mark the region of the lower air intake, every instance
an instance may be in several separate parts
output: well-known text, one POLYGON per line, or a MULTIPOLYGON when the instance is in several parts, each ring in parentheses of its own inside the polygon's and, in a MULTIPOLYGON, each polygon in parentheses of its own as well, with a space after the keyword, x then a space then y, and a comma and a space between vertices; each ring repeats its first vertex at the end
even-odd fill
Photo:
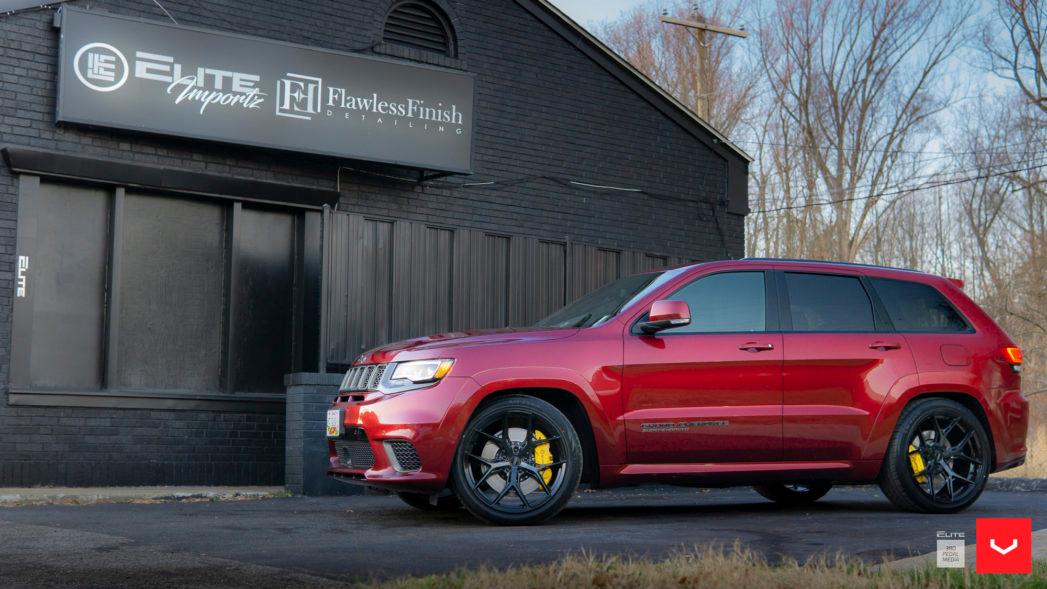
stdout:
POLYGON ((391 452, 395 470, 402 472, 409 472, 421 470, 421 462, 416 450, 412 443, 407 441, 387 441, 387 446, 391 452))

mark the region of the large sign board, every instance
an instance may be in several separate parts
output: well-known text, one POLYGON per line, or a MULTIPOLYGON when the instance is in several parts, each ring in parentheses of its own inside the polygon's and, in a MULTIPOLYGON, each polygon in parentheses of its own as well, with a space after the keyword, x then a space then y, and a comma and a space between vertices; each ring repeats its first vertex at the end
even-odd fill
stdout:
POLYGON ((61 38, 57 109, 57 121, 78 123, 395 164, 451 172, 471 173, 474 102, 474 76, 468 73, 374 57, 342 53, 273 41, 66 7, 60 12, 61 38))

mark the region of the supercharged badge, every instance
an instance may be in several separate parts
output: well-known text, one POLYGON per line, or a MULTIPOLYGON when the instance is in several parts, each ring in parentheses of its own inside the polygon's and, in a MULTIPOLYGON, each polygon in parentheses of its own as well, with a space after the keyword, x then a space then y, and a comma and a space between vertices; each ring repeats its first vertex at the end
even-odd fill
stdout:
POLYGON ((661 422, 641 423, 640 428, 642 432, 672 432, 687 431, 693 428, 710 427, 720 427, 729 425, 729 421, 725 420, 708 420, 704 421, 668 422, 661 422))

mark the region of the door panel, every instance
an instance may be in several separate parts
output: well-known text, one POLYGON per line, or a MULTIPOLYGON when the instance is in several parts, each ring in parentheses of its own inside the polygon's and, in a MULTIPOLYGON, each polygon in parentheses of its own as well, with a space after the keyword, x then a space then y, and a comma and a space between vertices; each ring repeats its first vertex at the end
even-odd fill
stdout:
POLYGON ((890 330, 883 313, 874 303, 858 274, 827 274, 804 272, 784 272, 779 274, 783 329, 784 367, 783 436, 785 460, 855 460, 860 458, 883 400, 901 379, 916 372, 913 357, 904 338, 890 330))
POLYGON ((761 333, 757 334, 692 334, 653 336, 625 335, 625 417, 627 429, 628 456, 630 463, 673 463, 767 461, 781 459, 781 334, 761 333), (772 345, 772 349, 753 351, 739 349, 753 342, 772 345))
POLYGON ((880 407, 893 386, 904 377, 915 372, 912 354, 900 334, 878 333, 784 333, 784 398, 783 431, 785 460, 859 460, 880 407), (878 342, 901 346, 887 349, 868 347, 878 342))
POLYGON ((777 330, 777 311, 770 274, 760 271, 731 271, 701 276, 666 298, 686 301, 691 312, 691 324, 649 335, 627 334, 625 342, 625 413, 629 462, 633 463, 675 463, 765 461, 781 459, 781 383, 782 339, 777 330))

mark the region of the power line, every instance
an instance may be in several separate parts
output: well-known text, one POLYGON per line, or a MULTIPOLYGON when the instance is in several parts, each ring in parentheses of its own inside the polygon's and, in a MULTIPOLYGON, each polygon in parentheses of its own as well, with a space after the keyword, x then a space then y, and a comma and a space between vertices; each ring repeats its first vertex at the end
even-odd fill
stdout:
POLYGON ((769 213, 831 205, 897 195, 908 195, 919 191, 970 182, 1047 167, 1047 162, 1037 165, 968 177, 947 180, 916 187, 855 197, 797 205, 791 205, 780 207, 755 210, 749 213, 756 214, 769 213))
MULTIPOLYGON (((829 146, 808 145, 780 142, 767 142, 752 140, 746 140, 732 139, 733 143, 763 146, 792 147, 798 149, 831 150, 835 151, 856 152, 891 153, 926 155, 941 155, 945 156, 958 155, 993 155, 1007 153, 1001 150, 1011 147, 1022 146, 1028 147, 1028 142, 1009 144, 997 147, 1001 151, 989 150, 955 151, 941 150, 910 150, 867 148, 853 148, 829 146)), ((1043 152, 1041 150, 1029 150, 1015 153, 1027 154, 1043 152)))
MULTIPOLYGON (((979 172, 986 169, 993 169, 1008 166, 1024 165, 1043 160, 1047 155, 1037 153, 1037 156, 1018 160, 988 165, 981 168, 971 168, 949 171, 943 170, 922 174, 907 176, 907 183, 900 183, 883 186, 882 189, 891 189, 903 186, 910 181, 919 179, 940 177, 944 173, 954 174, 968 172, 979 172)), ((878 187, 873 182, 829 191, 825 194, 830 196, 856 190, 878 187)), ((803 179, 799 179, 794 183, 780 183, 773 185, 780 188, 788 187, 795 189, 802 190, 806 188, 806 184, 803 179)), ((913 163, 921 165, 943 158, 944 156, 914 161, 913 163)))
MULTIPOLYGON (((637 193, 660 199, 694 203, 707 201, 710 199, 696 199, 648 190, 644 188, 612 185, 604 182, 586 181, 548 174, 538 174, 504 179, 462 183, 454 182, 433 183, 435 185, 455 189, 478 189, 516 186, 543 180, 571 188, 580 188, 594 190, 637 193)), ((983 168, 991 170, 1005 165, 1010 166, 1038 163, 1030 169, 1047 166, 1047 163, 1039 164, 1047 155, 1040 156, 1017 162, 1009 162, 983 168)), ((930 174, 909 176, 906 182, 884 186, 883 189, 897 189, 916 179, 940 177, 944 172, 935 172, 930 174)), ((829 196, 866 188, 874 188, 873 183, 828 191, 822 193, 829 196)), ((795 205, 791 208, 802 208, 808 206, 824 206, 838 201, 829 201, 807 205, 795 205)), ((952 174, 980 171, 982 169, 965 169, 948 172, 952 174)), ((875 194, 848 200, 861 200, 878 196, 875 194)), ((1013 173, 1009 170, 1005 170, 996 175, 1013 173)), ((764 209, 752 212, 769 212, 773 209, 764 209)))

